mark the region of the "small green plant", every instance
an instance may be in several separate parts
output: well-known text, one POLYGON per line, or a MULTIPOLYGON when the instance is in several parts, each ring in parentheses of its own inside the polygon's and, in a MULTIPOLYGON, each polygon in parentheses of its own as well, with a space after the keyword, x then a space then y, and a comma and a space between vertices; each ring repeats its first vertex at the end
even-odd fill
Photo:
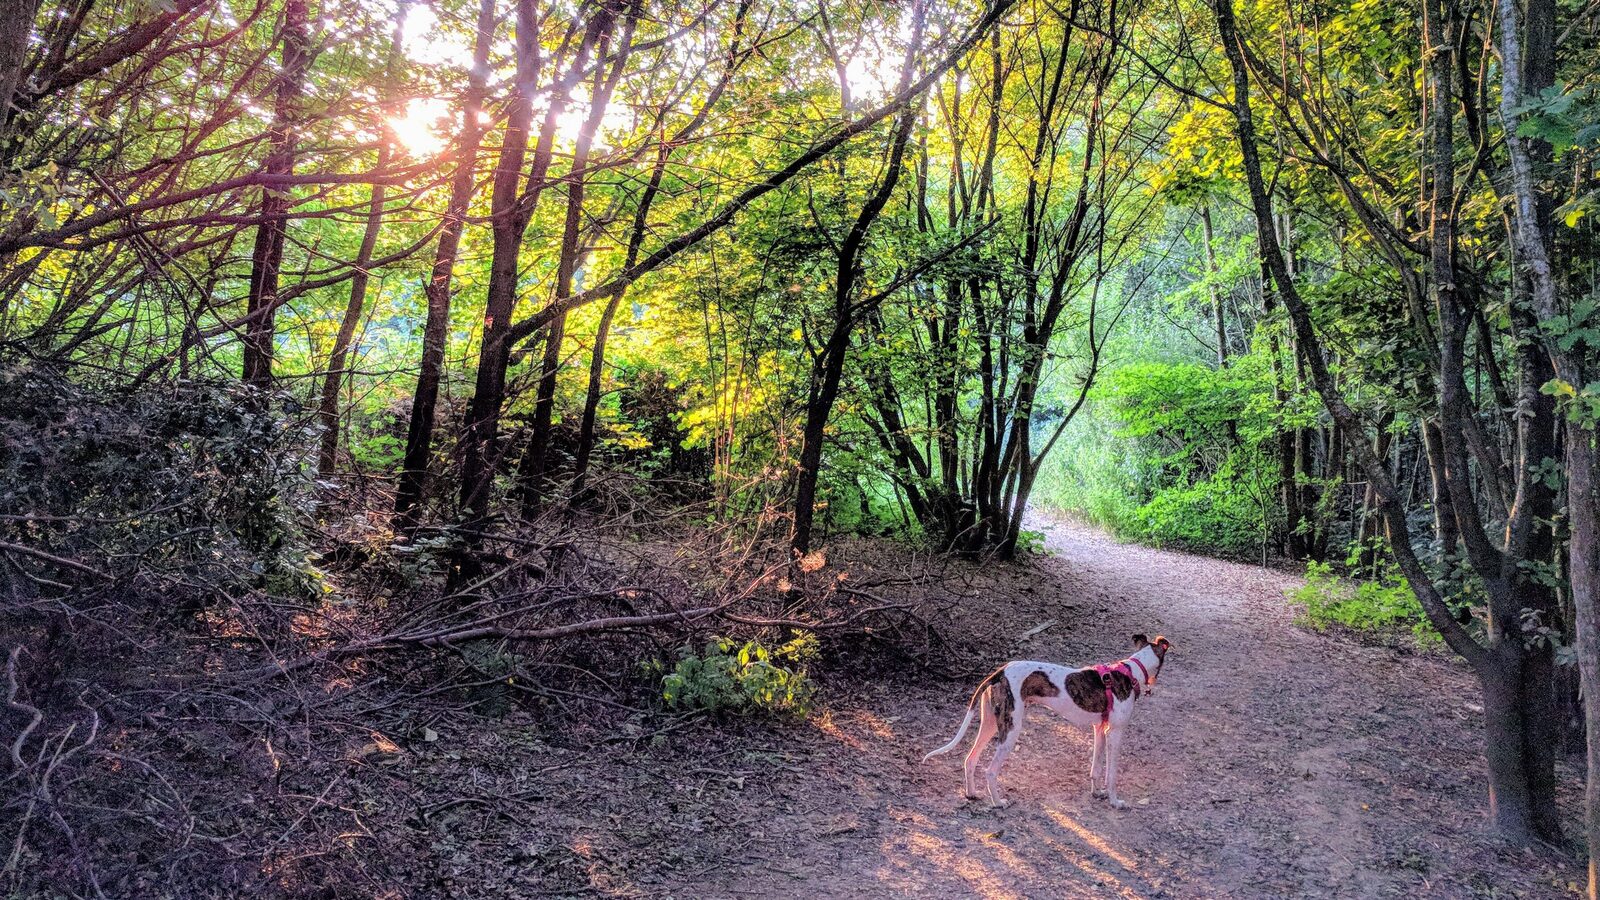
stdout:
POLYGON ((1331 564, 1313 562, 1308 565, 1305 584, 1293 593, 1293 599, 1305 607, 1305 619, 1319 631, 1335 624, 1362 631, 1379 632, 1408 628, 1420 643, 1435 643, 1441 638, 1427 621, 1420 605, 1405 579, 1391 562, 1378 562, 1373 578, 1358 580, 1344 578, 1335 573, 1331 564))
POLYGON ((1028 554, 1042 555, 1047 553, 1045 534, 1041 531, 1029 530, 1024 529, 1019 531, 1016 543, 1016 549, 1019 553, 1028 554))
POLYGON ((713 639, 699 655, 687 646, 680 651, 680 658, 673 670, 662 678, 662 699, 672 708, 741 714, 763 714, 784 717, 803 718, 810 710, 816 688, 806 673, 804 663, 816 656, 817 642, 814 635, 805 634, 771 651, 756 641, 741 643, 728 638, 713 639))

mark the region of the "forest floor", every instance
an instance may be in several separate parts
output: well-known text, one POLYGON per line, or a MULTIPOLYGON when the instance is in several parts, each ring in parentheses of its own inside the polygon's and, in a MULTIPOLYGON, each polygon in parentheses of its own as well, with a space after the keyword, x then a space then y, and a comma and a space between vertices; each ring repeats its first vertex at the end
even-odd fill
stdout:
MULTIPOLYGON (((1121 793, 1132 805, 1121 812, 1087 795, 1088 736, 1035 709, 1001 781, 1013 803, 1002 810, 961 796, 961 750, 923 764, 920 757, 953 735, 974 682, 899 673, 870 684, 825 682, 822 704, 805 723, 626 722, 620 744, 613 723, 568 723, 592 731, 592 743, 499 729, 444 737, 420 763, 461 768, 460 760, 479 759, 477 792, 428 817, 427 837, 368 876, 455 896, 842 897, 1552 897, 1573 895, 1582 870, 1565 852, 1508 850, 1485 833, 1480 697, 1468 671, 1443 654, 1304 628, 1284 595, 1299 579, 1280 571, 1119 543, 1081 524, 1045 523, 1047 555, 1026 563, 987 567, 952 613, 948 630, 1009 636, 992 658, 1031 658, 1084 664, 1121 658, 1131 632, 1163 633, 1175 643, 1157 691, 1136 713, 1122 751, 1121 793)), ((1578 779, 1568 770, 1563 807, 1575 822, 1578 779)))

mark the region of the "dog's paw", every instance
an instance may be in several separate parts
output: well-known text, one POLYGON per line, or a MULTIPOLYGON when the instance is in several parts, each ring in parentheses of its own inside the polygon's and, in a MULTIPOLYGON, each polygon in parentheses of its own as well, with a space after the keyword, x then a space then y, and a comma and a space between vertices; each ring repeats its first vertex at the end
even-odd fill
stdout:
POLYGON ((1003 798, 992 803, 991 806, 994 809, 1004 809, 1009 807, 1013 802, 1008 798, 1003 798))
POLYGON ((1119 810, 1126 809, 1129 804, 1124 800, 1120 798, 1112 798, 1108 801, 1112 807, 1119 810))
POLYGON ((1091 790, 1091 796, 1096 799, 1106 799, 1109 795, 1107 790, 1096 788, 1091 790))

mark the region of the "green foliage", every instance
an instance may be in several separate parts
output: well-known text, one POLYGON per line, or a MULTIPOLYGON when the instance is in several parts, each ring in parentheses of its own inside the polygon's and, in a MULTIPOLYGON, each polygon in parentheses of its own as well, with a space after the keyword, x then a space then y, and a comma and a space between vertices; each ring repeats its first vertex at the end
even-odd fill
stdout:
POLYGON ((1176 484, 1160 489, 1135 511, 1128 531, 1134 539, 1160 546, 1171 546, 1243 556, 1258 552, 1271 521, 1263 515, 1271 510, 1270 478, 1258 466, 1252 471, 1242 473, 1236 469, 1236 458, 1230 457, 1217 471, 1192 483, 1176 484))
POLYGON ((1419 603, 1406 580, 1391 562, 1381 561, 1370 578, 1350 579, 1336 574, 1332 564, 1313 562, 1308 565, 1304 585, 1293 592, 1293 600, 1304 607, 1306 621, 1319 630, 1336 625, 1367 632, 1391 632, 1407 630, 1421 643, 1430 644, 1440 641, 1438 633, 1427 621, 1419 603))
POLYGON ((1047 553, 1045 535, 1042 531, 1024 529, 1019 531, 1016 546, 1017 552, 1041 555, 1047 553))
MULTIPOLYGON (((1591 352, 1600 352, 1600 302, 1589 296, 1575 301, 1569 314, 1556 316, 1540 324, 1546 336, 1556 342, 1562 351, 1572 353, 1579 348, 1585 348, 1591 352)), ((1600 422, 1600 380, 1579 386, 1561 379, 1553 379, 1541 386, 1542 392, 1555 397, 1562 412, 1590 428, 1600 422)))
POLYGON ((266 398, 234 383, 189 382, 143 392, 79 384, 47 371, 20 367, 0 370, 0 507, 24 514, 0 525, 0 537, 88 563, 112 576, 139 576, 156 600, 177 600, 184 608, 199 609, 219 590, 262 589, 278 594, 315 597, 321 594, 320 573, 308 562, 309 542, 298 523, 311 502, 308 458, 313 434, 271 407, 266 398), (154 582, 144 581, 145 567, 160 571, 154 582))
POLYGON ((1115 429, 1113 436, 1098 432, 1064 448, 1060 460, 1045 472, 1041 500, 1069 510, 1124 537, 1152 544, 1242 556, 1256 554, 1282 517, 1274 499, 1278 477, 1263 449, 1276 424, 1265 361, 1246 355, 1220 371, 1194 362, 1133 362, 1109 374, 1092 417, 1115 429))
POLYGON ((1047 507, 1071 512, 1075 517, 1122 537, 1131 537, 1132 523, 1139 507, 1139 483, 1144 461, 1137 442, 1116 433, 1097 404, 1088 408, 1044 463, 1035 492, 1036 501, 1047 507))
POLYGON ((809 713, 816 689, 803 664, 816 656, 817 646, 816 638, 808 633, 772 650, 755 641, 740 643, 726 637, 713 640, 698 654, 688 647, 682 649, 676 666, 662 678, 662 696, 667 705, 676 709, 709 711, 714 713, 757 714, 781 717, 803 718, 809 713))

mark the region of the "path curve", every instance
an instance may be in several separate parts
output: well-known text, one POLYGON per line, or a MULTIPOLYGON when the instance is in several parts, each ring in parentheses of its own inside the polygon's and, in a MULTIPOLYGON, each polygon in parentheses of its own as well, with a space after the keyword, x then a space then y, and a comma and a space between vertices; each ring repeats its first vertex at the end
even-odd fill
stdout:
POLYGON ((1016 602, 972 609, 1009 617, 1018 637, 1045 620, 1059 623, 1020 643, 1014 655, 1081 664, 1118 659, 1131 631, 1166 634, 1176 645, 1155 697, 1136 713, 1122 754, 1122 794, 1135 805, 1120 813, 1087 796, 1088 736, 1035 709, 1001 781, 1013 803, 1000 811, 961 798, 960 752, 922 764, 921 754, 946 741, 958 722, 967 689, 946 683, 885 687, 838 706, 818 724, 825 743, 773 788, 768 825, 751 835, 740 857, 675 888, 680 896, 1205 897, 1566 896, 1579 871, 1565 856, 1506 850, 1484 834, 1480 708, 1472 677, 1455 661, 1316 633, 1296 625, 1285 592, 1300 583, 1294 576, 1258 567, 1122 544, 1081 525, 1057 520, 1043 525, 1051 557, 1019 578, 1016 602))

